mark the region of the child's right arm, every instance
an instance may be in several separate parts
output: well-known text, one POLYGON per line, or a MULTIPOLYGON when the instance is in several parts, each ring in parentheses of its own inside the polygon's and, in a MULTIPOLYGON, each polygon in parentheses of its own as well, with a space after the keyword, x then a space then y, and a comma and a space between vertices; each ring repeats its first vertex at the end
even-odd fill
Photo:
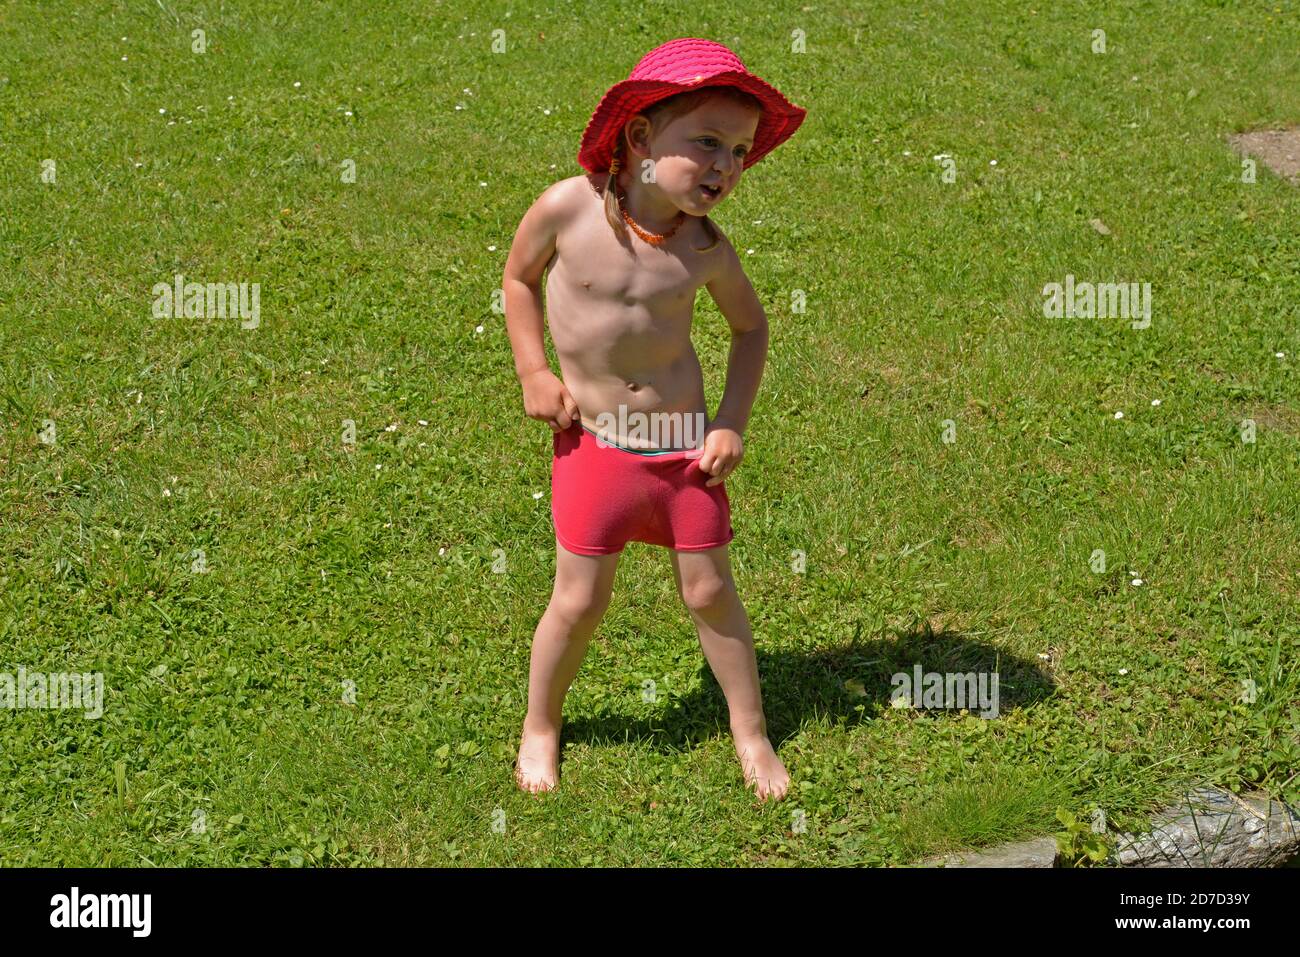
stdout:
POLYGON ((514 355, 516 372, 522 386, 525 410, 529 417, 546 421, 555 432, 568 429, 579 416, 577 404, 561 380, 552 373, 547 360, 543 338, 542 283, 546 268, 556 250, 556 237, 570 210, 564 180, 546 189, 521 219, 506 262, 503 281, 505 320, 514 355))

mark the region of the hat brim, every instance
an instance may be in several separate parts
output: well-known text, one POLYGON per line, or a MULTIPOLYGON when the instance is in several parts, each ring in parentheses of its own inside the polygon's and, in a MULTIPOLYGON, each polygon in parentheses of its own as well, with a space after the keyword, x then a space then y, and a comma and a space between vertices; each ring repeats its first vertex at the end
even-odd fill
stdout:
POLYGON ((578 155, 578 164, 591 173, 608 172, 618 136, 627 121, 654 103, 679 93, 714 86, 729 86, 753 94, 762 104, 762 115, 756 129, 753 146, 746 155, 741 168, 747 169, 789 138, 802 124, 807 111, 791 102, 774 87, 752 74, 733 71, 723 71, 690 84, 659 80, 624 80, 610 88, 602 98, 584 131, 578 155))

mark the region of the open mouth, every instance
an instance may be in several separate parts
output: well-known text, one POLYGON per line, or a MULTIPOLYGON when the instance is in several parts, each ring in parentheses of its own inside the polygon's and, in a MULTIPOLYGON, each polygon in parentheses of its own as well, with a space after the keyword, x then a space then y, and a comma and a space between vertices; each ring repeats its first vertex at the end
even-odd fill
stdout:
POLYGON ((713 187, 701 184, 700 189, 701 193, 707 198, 711 200, 717 199, 721 194, 722 190, 721 187, 713 187))

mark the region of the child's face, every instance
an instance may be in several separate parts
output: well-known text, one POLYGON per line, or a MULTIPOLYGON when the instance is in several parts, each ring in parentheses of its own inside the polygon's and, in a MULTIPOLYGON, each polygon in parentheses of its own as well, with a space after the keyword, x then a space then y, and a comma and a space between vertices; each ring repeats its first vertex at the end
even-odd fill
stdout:
POLYGON ((745 156, 752 147, 759 119, 759 111, 725 100, 719 99, 702 104, 692 111, 675 118, 652 136, 649 145, 649 155, 655 162, 655 183, 668 199, 690 215, 705 216, 738 185, 745 156), (701 187, 706 184, 719 187, 715 196, 701 187))

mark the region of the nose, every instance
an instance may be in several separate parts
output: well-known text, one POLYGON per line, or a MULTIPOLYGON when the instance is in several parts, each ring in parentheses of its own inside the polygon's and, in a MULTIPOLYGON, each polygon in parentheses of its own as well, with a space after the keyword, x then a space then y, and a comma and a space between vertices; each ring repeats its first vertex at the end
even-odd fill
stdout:
POLYGON ((732 174, 737 161, 735 155, 727 151, 725 158, 715 161, 714 165, 720 174, 726 178, 730 178, 732 174))

